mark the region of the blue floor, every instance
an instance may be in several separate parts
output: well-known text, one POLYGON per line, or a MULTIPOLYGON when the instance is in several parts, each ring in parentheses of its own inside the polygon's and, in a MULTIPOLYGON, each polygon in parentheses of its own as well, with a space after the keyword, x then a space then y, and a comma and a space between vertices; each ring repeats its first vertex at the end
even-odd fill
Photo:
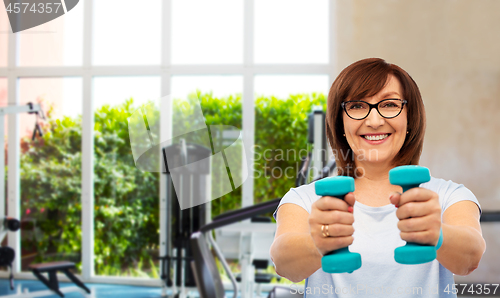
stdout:
MULTIPOLYGON (((92 295, 87 297, 98 298, 108 298, 112 297, 129 298, 161 298, 161 287, 146 287, 136 286, 118 285, 102 284, 86 283, 85 285, 91 290, 92 295)), ((8 279, 0 279, 0 297, 7 295, 15 294, 19 284, 23 290, 27 288, 29 292, 33 292, 43 290, 48 290, 48 288, 41 282, 34 280, 15 280, 14 282, 15 290, 11 291, 10 288, 8 279)), ((82 298, 85 296, 78 292, 65 293, 65 298, 82 298)), ((74 284, 61 282, 60 284, 60 288, 67 287, 74 287, 74 284)), ((57 294, 52 294, 54 295, 42 296, 48 298, 60 298, 57 294)), ((232 291, 226 291, 226 297, 232 297, 233 293, 232 291)), ((193 293, 197 296, 198 293, 193 293)))
MULTIPOLYGON (((161 298, 161 287, 146 287, 136 286, 118 285, 102 284, 86 283, 85 285, 91 290, 92 294, 85 297, 98 298, 108 298, 112 297, 129 298, 161 298)), ((15 280, 14 285, 16 290, 19 285, 20 285, 22 290, 27 289, 31 292, 48 290, 46 286, 40 282, 35 280, 15 280)), ((0 298, 3 296, 15 294, 17 290, 12 291, 10 290, 9 281, 6 279, 0 279, 0 298)), ((84 298, 85 296, 78 292, 65 293, 65 298, 84 298)), ((60 284, 60 288, 67 287, 74 287, 74 284, 61 282, 60 284)), ((226 297, 231 298, 233 297, 233 291, 226 291, 226 297)), ((51 294, 53 295, 42 296, 48 298, 60 298, 57 294, 51 294)), ((457 296, 461 298, 472 298, 477 296, 459 295, 457 296)), ((263 292, 261 297, 267 297, 268 293, 263 292)), ((194 296, 199 297, 196 293, 192 293, 194 296)))
MULTIPOLYGON (((117 297, 130 298, 157 298, 161 297, 161 289, 158 287, 148 287, 132 286, 120 285, 96 284, 86 283, 86 285, 92 292, 92 297, 99 298, 117 297)), ((16 280, 14 285, 17 290, 18 285, 21 285, 22 289, 28 288, 30 293, 31 292, 42 290, 47 290, 47 287, 39 281, 29 280, 16 280)), ((0 279, 0 296, 15 294, 16 290, 12 291, 10 290, 9 281, 5 279, 0 279)), ((75 292, 65 293, 65 297, 70 298, 80 298, 84 297, 81 293, 75 292)), ((73 284, 60 282, 60 288, 67 287, 71 287, 76 286, 73 284)), ((49 298, 59 298, 59 296, 55 294, 48 296, 43 296, 49 298)))

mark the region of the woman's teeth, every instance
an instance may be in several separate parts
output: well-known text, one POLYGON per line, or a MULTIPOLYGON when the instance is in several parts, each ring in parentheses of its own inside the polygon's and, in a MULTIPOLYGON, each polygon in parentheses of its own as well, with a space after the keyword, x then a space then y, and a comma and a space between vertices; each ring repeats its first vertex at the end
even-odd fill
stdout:
POLYGON ((364 135, 363 137, 368 140, 375 141, 384 139, 390 135, 388 134, 385 134, 381 135, 364 135))

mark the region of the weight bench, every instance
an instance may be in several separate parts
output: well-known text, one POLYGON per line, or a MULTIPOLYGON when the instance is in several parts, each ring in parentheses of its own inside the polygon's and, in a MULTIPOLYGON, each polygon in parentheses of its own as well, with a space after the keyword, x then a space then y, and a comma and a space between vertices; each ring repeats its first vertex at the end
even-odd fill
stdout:
POLYGON ((61 271, 75 284, 90 294, 90 290, 71 272, 68 270, 75 269, 75 264, 71 262, 65 261, 61 261, 59 262, 55 262, 36 264, 32 264, 28 266, 32 271, 34 275, 50 289, 56 293, 61 297, 64 297, 64 294, 60 291, 57 276, 57 271, 61 271), (48 279, 41 273, 44 273, 47 272, 49 278, 48 279))

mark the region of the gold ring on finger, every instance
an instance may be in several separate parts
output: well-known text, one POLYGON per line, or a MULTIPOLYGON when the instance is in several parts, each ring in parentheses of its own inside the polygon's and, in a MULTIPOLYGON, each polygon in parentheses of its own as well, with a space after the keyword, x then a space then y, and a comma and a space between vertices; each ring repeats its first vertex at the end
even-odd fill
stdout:
POLYGON ((325 238, 327 237, 331 237, 330 236, 328 229, 328 226, 330 225, 326 225, 324 223, 321 228, 322 233, 325 238))

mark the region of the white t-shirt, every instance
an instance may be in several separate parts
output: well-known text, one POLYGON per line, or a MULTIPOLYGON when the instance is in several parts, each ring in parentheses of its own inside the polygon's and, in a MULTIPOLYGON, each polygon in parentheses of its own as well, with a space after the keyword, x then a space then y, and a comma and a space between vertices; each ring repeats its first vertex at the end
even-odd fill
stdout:
MULTIPOLYGON (((353 252, 361 253, 362 267, 352 273, 332 274, 325 273, 321 268, 307 278, 304 291, 304 297, 424 297, 457 297, 453 292, 454 277, 452 273, 436 260, 427 263, 416 265, 404 265, 397 263, 394 259, 394 249, 407 243, 400 238, 400 232, 397 226, 398 220, 395 213, 396 207, 391 204, 380 207, 370 207, 356 201, 354 207, 354 243, 348 248, 353 252)), ((419 186, 437 192, 443 214, 448 207, 460 201, 467 200, 473 201, 480 208, 479 202, 470 190, 460 184, 432 177, 430 181, 419 186)), ((278 208, 283 204, 292 203, 301 206, 309 213, 311 213, 311 205, 321 197, 315 194, 314 182, 297 188, 292 188, 282 199, 273 215, 276 220, 278 208)))

